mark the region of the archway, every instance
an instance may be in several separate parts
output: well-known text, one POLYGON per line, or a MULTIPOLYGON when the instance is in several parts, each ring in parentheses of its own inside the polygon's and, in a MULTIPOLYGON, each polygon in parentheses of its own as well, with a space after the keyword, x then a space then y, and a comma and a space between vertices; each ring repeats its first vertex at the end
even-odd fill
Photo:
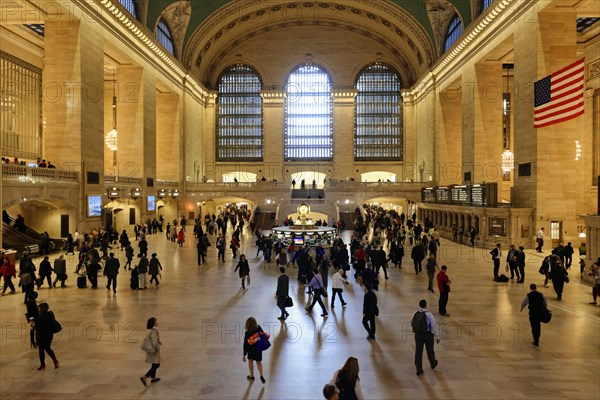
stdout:
POLYGON ((303 179, 307 189, 312 188, 313 182, 314 180, 316 187, 316 189, 320 189, 324 188, 324 181, 326 177, 326 174, 320 172, 314 171, 302 171, 291 174, 291 179, 296 182, 296 188, 300 188, 300 185, 303 179))
POLYGON ((372 171, 361 174, 361 182, 396 182, 396 174, 386 171, 372 171))

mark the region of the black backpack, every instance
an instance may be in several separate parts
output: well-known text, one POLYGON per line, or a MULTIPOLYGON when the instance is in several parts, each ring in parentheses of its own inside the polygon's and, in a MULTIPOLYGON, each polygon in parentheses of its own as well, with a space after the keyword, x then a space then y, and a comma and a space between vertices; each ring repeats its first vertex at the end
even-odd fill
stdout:
POLYGON ((417 311, 414 315, 412 319, 411 324, 413 331, 416 334, 426 334, 427 332, 427 323, 426 316, 425 312, 421 311, 417 311))

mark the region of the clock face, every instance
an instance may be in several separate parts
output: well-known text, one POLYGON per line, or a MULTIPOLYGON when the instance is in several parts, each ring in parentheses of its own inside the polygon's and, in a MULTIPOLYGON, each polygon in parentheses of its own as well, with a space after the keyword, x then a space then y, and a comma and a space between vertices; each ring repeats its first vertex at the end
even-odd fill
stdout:
POLYGON ((306 205, 300 205, 298 211, 299 209, 299 213, 303 214, 307 214, 308 212, 308 206, 306 205))

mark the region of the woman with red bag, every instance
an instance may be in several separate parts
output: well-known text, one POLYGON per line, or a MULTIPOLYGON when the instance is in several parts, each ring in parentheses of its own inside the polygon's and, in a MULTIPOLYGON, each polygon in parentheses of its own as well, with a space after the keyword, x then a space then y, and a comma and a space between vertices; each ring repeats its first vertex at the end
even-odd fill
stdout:
POLYGON ((258 371, 260 375, 260 379, 263 384, 267 381, 263 378, 262 356, 262 351, 258 345, 261 340, 261 336, 268 341, 269 334, 263 331, 261 327, 257 323, 255 317, 251 317, 246 320, 245 327, 246 331, 244 336, 243 349, 244 354, 242 360, 245 363, 247 358, 250 375, 246 376, 248 380, 255 381, 253 363, 256 360, 258 371))

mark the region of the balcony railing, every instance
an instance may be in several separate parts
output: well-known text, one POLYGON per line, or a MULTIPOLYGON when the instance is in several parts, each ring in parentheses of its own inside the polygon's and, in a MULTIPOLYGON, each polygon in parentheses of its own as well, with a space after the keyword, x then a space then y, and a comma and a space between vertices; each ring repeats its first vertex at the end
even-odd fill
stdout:
POLYGON ((78 183, 78 172, 51 168, 41 168, 7 164, 2 164, 2 179, 8 181, 16 181, 26 183, 37 183, 60 182, 67 182, 78 183))

